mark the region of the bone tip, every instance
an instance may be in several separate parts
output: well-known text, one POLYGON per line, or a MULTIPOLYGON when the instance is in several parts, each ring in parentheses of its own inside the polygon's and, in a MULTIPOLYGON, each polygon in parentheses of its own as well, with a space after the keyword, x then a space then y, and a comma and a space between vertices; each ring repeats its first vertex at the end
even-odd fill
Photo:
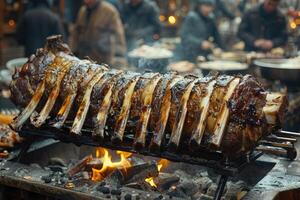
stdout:
POLYGON ((113 135, 111 138, 111 142, 114 144, 120 144, 122 142, 122 138, 118 135, 113 135))
POLYGON ((198 141, 194 138, 193 137, 190 141, 190 145, 189 146, 191 150, 195 150, 199 149, 200 145, 200 142, 198 141))
POLYGON ((13 130, 15 131, 19 131, 21 128, 21 126, 17 125, 17 124, 14 120, 13 122, 9 124, 9 127, 13 130))
POLYGON ((70 133, 71 135, 76 136, 81 136, 81 131, 80 130, 72 129, 71 128, 70 133))
POLYGON ((43 121, 40 119, 40 115, 36 112, 33 112, 30 117, 30 120, 31 124, 37 128, 38 128, 42 125, 43 121))
POLYGON ((140 140, 137 141, 133 143, 135 144, 133 145, 135 149, 136 150, 140 150, 144 148, 145 146, 144 142, 140 140))
POLYGON ((176 142, 172 141, 170 141, 168 145, 168 150, 172 152, 176 152, 178 149, 178 144, 176 142))
POLYGON ((50 126, 57 129, 61 129, 63 125, 61 122, 57 121, 52 121, 49 123, 49 127, 50 126))
POLYGON ((36 117, 30 119, 32 125, 36 127, 36 128, 40 128, 43 123, 43 121, 42 121, 38 118, 34 118, 36 117))
POLYGON ((154 141, 152 141, 149 147, 150 151, 155 152, 159 152, 160 150, 160 144, 154 141))
POLYGON ((104 138, 104 132, 105 131, 101 130, 98 129, 96 127, 92 133, 92 137, 95 138, 103 140, 104 138))

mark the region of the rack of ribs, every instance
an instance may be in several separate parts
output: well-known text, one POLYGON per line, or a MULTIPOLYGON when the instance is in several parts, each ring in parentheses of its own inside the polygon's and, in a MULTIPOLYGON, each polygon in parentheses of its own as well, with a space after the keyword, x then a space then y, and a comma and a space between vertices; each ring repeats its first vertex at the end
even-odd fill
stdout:
POLYGON ((15 130, 20 130, 25 123, 29 123, 37 129, 43 126, 49 126, 60 129, 64 126, 66 121, 72 121, 68 134, 77 137, 81 136, 83 127, 93 130, 91 136, 96 141, 110 140, 114 144, 122 145, 125 135, 133 134, 132 148, 136 150, 147 149, 154 152, 158 152, 162 149, 173 152, 183 148, 187 149, 192 155, 203 149, 211 151, 220 151, 229 156, 244 154, 253 150, 259 140, 281 126, 288 99, 283 95, 274 95, 266 92, 255 78, 250 75, 241 76, 215 75, 211 74, 203 78, 192 75, 181 76, 175 72, 170 72, 163 74, 148 72, 140 73, 111 69, 106 65, 97 64, 90 60, 81 60, 74 56, 67 45, 63 43, 60 36, 53 36, 48 38, 44 48, 37 50, 36 54, 30 57, 27 63, 14 74, 11 86, 12 98, 16 104, 23 107, 22 113, 14 119, 10 126, 15 130))

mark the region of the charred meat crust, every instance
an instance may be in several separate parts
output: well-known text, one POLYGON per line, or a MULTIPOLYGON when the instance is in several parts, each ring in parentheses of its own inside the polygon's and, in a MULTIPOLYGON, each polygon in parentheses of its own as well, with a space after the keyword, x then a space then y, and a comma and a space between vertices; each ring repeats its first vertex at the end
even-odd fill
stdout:
MULTIPOLYGON (((38 85, 46 78, 46 72, 53 63, 60 64, 59 58, 72 63, 70 70, 65 76, 60 86, 60 93, 50 114, 50 120, 56 117, 58 110, 64 111, 63 102, 73 108, 64 116, 73 121, 90 82, 96 74, 100 74, 92 89, 86 105, 90 105, 86 117, 80 118, 80 124, 84 119, 84 126, 96 130, 98 123, 102 123, 98 130, 100 139, 104 139, 103 131, 105 127, 106 139, 121 142, 125 134, 133 134, 138 143, 134 142, 132 145, 140 144, 142 148, 149 148, 153 150, 167 149, 172 131, 176 136, 175 140, 176 150, 184 149, 194 155, 201 147, 210 151, 220 150, 230 156, 241 154, 252 150, 260 138, 267 134, 269 127, 264 117, 263 109, 266 104, 266 93, 258 82, 251 75, 241 76, 212 75, 202 78, 192 75, 183 77, 173 72, 162 75, 157 73, 138 73, 109 69, 104 65, 99 65, 87 60, 80 60, 72 55, 67 46, 55 38, 50 38, 45 48, 37 51, 21 69, 14 74, 11 86, 12 98, 15 103, 24 107, 28 104, 33 96, 38 85), (224 121, 225 130, 220 132, 220 145, 213 144, 212 139, 214 137, 217 121, 224 110, 224 104, 228 115, 224 121), (229 96, 229 86, 234 79, 236 83, 229 96), (65 101, 66 97, 73 99, 72 106, 65 101), (195 132, 196 128, 202 127, 203 133, 195 132), (144 88, 151 88, 151 93, 146 92, 144 88), (180 121, 181 125, 177 126, 180 121), (143 131, 145 127, 147 131, 143 131)), ((39 104, 43 107, 49 96, 50 85, 45 91, 39 104)), ((280 110, 284 110, 285 103, 280 110)), ((52 78, 56 78, 55 73, 52 78)))

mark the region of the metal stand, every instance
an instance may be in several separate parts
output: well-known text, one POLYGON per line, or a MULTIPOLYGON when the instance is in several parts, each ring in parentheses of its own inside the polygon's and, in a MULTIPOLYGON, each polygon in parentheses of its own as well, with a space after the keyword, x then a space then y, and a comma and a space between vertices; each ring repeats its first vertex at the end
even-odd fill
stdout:
POLYGON ((26 155, 29 149, 33 143, 34 142, 30 139, 31 140, 27 140, 22 146, 19 153, 16 158, 17 162, 21 162, 23 157, 24 157, 25 153, 26 155))
POLYGON ((228 178, 228 176, 224 175, 220 175, 218 180, 217 189, 215 193, 214 200, 220 200, 223 194, 228 178))
POLYGON ((19 148, 11 152, 9 156, 6 160, 16 160, 17 162, 21 162, 23 158, 26 154, 37 150, 48 146, 54 144, 59 143, 60 141, 49 138, 47 139, 39 139, 37 140, 33 138, 29 137, 19 148))

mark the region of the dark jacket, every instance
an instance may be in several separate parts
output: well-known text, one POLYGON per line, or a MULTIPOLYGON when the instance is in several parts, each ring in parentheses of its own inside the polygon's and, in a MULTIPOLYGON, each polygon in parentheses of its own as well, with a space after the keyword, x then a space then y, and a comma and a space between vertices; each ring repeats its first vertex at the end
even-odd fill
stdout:
POLYGON ((159 10, 155 2, 151 2, 148 0, 144 0, 137 6, 133 7, 128 3, 124 5, 122 12, 122 19, 124 24, 127 42, 128 48, 129 49, 135 48, 137 40, 143 39, 146 42, 153 42, 153 34, 160 34, 161 29, 161 25, 159 19, 159 10))
POLYGON ((227 6, 224 2, 223 0, 216 0, 215 11, 215 15, 219 17, 219 16, 223 16, 231 20, 232 20, 236 17, 235 16, 234 12, 230 11, 227 6))
POLYGON ((181 54, 183 58, 193 61, 198 55, 202 55, 206 56, 209 52, 201 49, 201 45, 204 40, 209 40, 213 39, 213 43, 218 47, 223 48, 223 47, 219 33, 213 18, 203 16, 199 13, 194 11, 190 11, 186 17, 180 29, 179 33, 181 40, 181 54))
POLYGON ((245 42, 247 51, 253 51, 262 50, 255 47, 254 44, 255 40, 260 39, 267 39, 272 41, 274 47, 283 46, 287 41, 287 25, 286 20, 283 14, 278 10, 270 14, 266 13, 263 8, 262 4, 246 12, 239 27, 238 36, 245 42))
POLYGON ((17 39, 20 44, 25 46, 25 53, 27 57, 34 53, 35 53, 36 49, 43 47, 45 42, 46 37, 56 34, 60 34, 64 35, 63 25, 58 16, 52 12, 48 6, 43 4, 40 4, 35 7, 29 10, 25 13, 17 27, 17 39))

